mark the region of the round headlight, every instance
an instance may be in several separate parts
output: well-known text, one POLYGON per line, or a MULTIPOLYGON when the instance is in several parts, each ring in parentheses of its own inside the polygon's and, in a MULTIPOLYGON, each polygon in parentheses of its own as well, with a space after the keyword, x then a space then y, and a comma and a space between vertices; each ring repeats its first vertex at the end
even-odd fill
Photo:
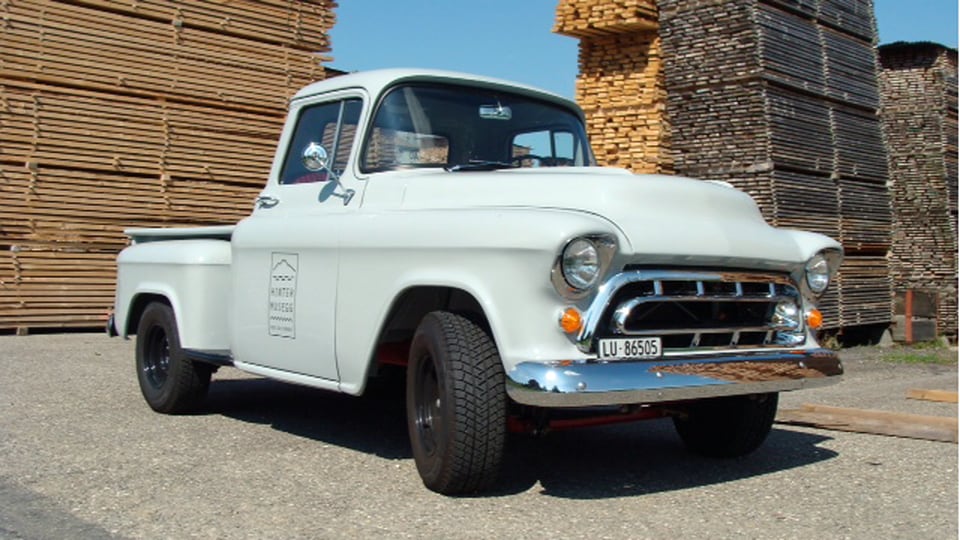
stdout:
POLYGON ((805 270, 807 283, 811 291, 817 294, 823 293, 829 285, 830 275, 830 270, 828 260, 821 254, 817 254, 806 263, 805 270))
POLYGON ((566 282, 575 289, 582 290, 592 286, 599 280, 600 264, 597 248, 592 241, 583 238, 579 238, 572 241, 564 248, 561 261, 562 274, 566 282))

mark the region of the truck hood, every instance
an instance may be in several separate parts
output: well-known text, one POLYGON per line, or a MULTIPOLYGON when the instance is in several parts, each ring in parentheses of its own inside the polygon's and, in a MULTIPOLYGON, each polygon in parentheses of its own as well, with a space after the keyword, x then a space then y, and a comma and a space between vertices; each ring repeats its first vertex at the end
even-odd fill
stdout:
POLYGON ((753 199, 745 193, 725 185, 679 177, 658 175, 635 175, 621 169, 592 167, 588 168, 534 168, 491 171, 415 171, 389 174, 383 181, 402 183, 401 206, 405 208, 455 208, 512 207, 564 209, 594 214, 612 222, 629 244, 620 247, 626 252, 641 255, 647 263, 670 262, 676 265, 688 257, 691 264, 709 262, 725 266, 741 264, 746 260, 791 263, 801 263, 821 249, 841 247, 836 242, 822 235, 773 228, 766 223, 753 199), (406 177, 406 183, 395 176, 406 177))

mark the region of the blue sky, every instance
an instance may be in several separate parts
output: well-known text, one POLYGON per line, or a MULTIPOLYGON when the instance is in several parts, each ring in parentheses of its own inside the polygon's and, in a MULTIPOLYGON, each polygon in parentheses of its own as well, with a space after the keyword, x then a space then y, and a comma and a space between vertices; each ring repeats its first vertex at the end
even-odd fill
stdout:
MULTIPOLYGON (((551 33, 557 0, 486 0, 482 2, 467 2, 460 0, 339 0, 338 20, 331 34, 334 60, 330 66, 347 71, 355 71, 391 67, 418 67, 457 70, 508 79, 536 86, 572 98, 577 70, 577 39, 551 33)), ((897 41, 932 41, 957 48, 958 0, 875 0, 876 10, 881 44, 897 41)))

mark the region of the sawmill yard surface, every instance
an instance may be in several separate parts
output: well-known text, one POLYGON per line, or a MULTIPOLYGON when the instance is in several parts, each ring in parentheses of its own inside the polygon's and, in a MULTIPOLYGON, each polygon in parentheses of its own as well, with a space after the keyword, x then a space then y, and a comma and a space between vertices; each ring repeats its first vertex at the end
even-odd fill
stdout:
MULTIPOLYGON (((412 462, 399 395, 351 398, 247 376, 229 368, 217 373, 203 413, 176 417, 153 414, 140 397, 133 369, 133 342, 94 334, 0 336, 0 538, 257 538, 280 537, 499 538, 503 537, 592 538, 957 538, 957 444, 777 424, 766 444, 749 458, 723 462, 695 457, 684 452, 668 420, 552 433, 541 439, 518 438, 512 441, 501 487, 493 493, 467 498, 445 498, 423 489, 412 462)), ((957 391, 957 349, 948 347, 868 348, 842 350, 847 375, 839 385, 782 395, 781 410, 813 404, 957 418, 957 404, 906 399, 910 389, 957 391)))

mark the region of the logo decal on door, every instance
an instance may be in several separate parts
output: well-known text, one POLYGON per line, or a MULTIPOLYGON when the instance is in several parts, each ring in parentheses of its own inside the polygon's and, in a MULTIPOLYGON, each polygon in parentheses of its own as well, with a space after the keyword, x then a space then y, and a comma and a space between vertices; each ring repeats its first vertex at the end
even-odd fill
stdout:
POLYGON ((268 331, 271 336, 290 338, 295 338, 295 308, 298 262, 298 254, 273 252, 271 256, 271 266, 269 292, 268 331))

